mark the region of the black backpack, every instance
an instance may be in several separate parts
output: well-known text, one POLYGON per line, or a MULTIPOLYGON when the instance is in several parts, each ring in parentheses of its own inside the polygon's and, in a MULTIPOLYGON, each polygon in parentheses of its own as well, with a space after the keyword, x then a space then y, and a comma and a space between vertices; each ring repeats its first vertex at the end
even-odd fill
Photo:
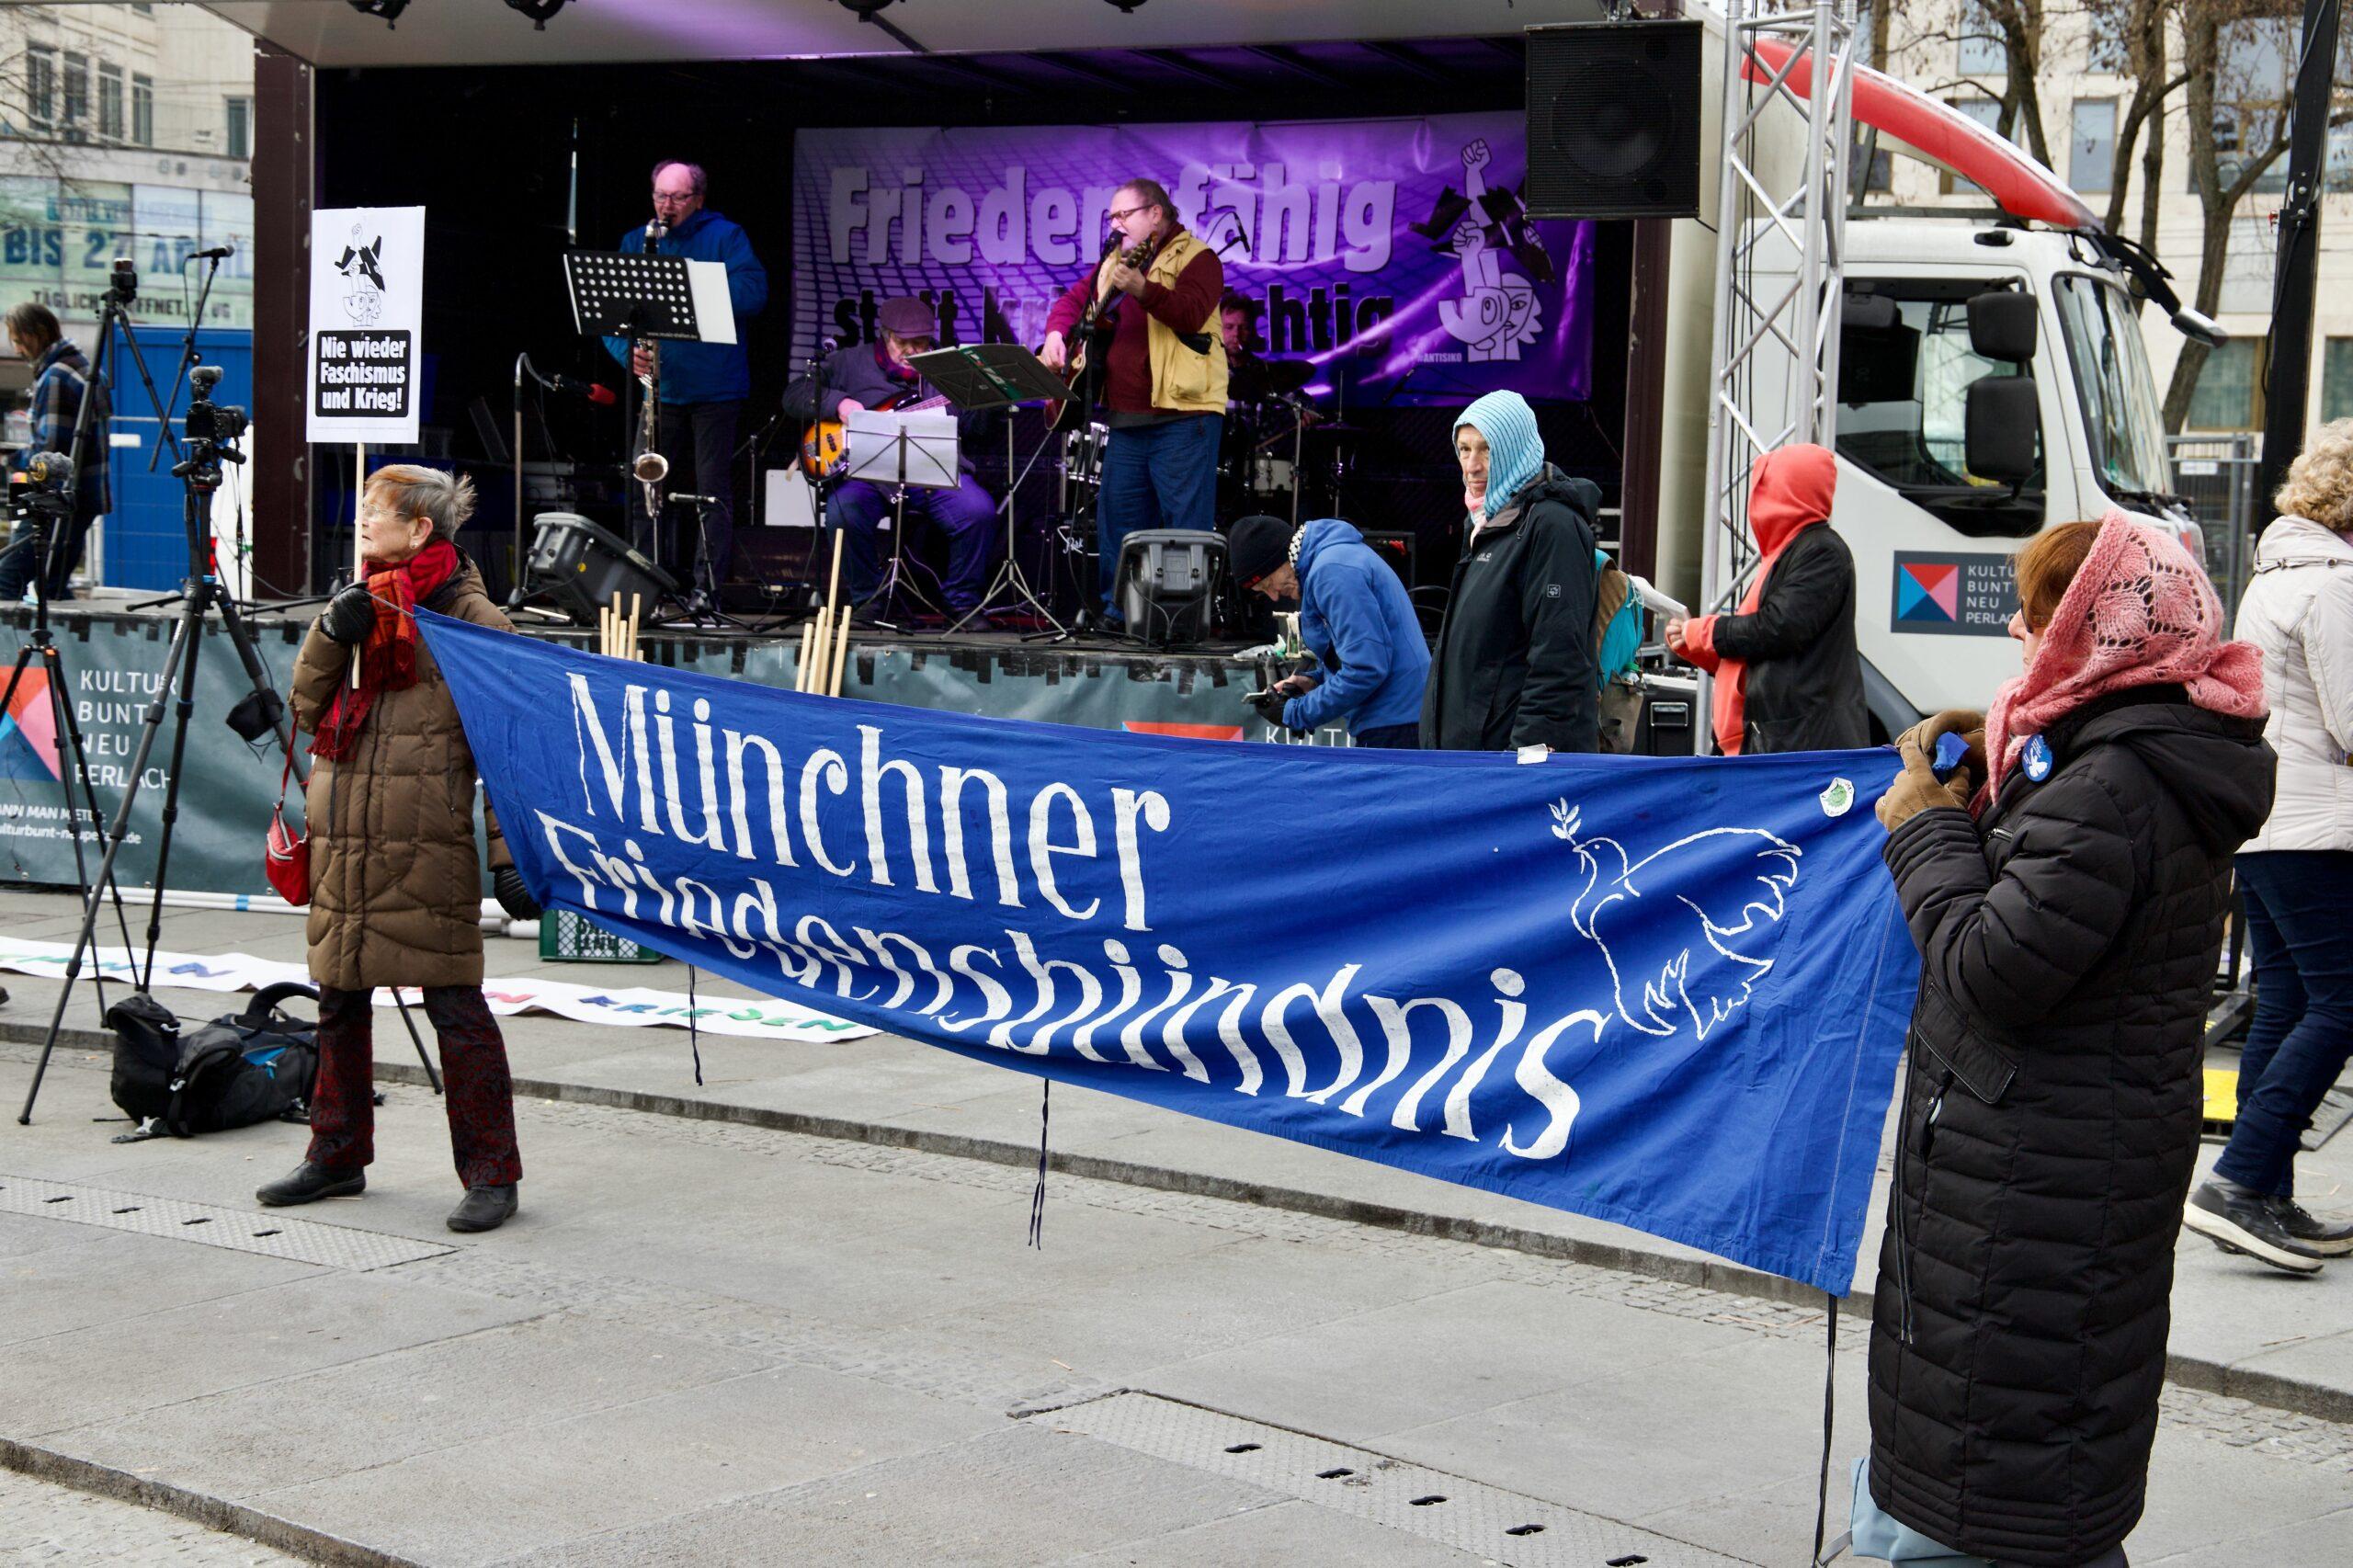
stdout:
POLYGON ((271 1119, 303 1120, 317 1072, 316 1025, 286 1015, 278 1005, 293 995, 317 1000, 316 989, 290 981, 258 991, 244 1013, 225 1016, 181 1035, 178 1018, 151 996, 138 994, 109 1008, 105 1020, 117 1035, 110 1086, 114 1103, 142 1127, 120 1142, 169 1133, 182 1138, 271 1119))

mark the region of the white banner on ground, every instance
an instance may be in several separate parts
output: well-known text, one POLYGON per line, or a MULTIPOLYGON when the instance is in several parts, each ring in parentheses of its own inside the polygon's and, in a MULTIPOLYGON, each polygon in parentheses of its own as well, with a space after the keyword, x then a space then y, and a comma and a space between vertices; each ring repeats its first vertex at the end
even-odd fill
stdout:
POLYGON ((316 443, 414 444, 418 438, 421 395, 421 328, 425 208, 324 209, 313 212, 311 256, 310 350, 306 381, 307 440, 316 443))
MULTIPOLYGON (((873 1035, 877 1030, 769 998, 704 998, 693 1007, 684 994, 638 987, 607 988, 523 976, 486 980, 483 990, 492 1012, 502 1017, 538 1010, 577 1021, 632 1028, 687 1026, 690 1012, 701 1031, 801 1043, 840 1041, 873 1035)), ((237 954, 181 954, 159 950, 154 956, 154 984, 159 988, 184 988, 213 992, 242 992, 287 982, 310 983, 306 967, 237 954)), ((0 969, 59 980, 74 949, 71 944, 0 937, 0 969)), ((95 966, 108 979, 131 980, 135 968, 122 948, 97 948, 94 961, 85 960, 85 975, 95 966)), ((394 1006, 390 989, 379 989, 374 999, 378 1007, 394 1006)), ((418 992, 404 988, 403 994, 414 1006, 422 1001, 418 992)))

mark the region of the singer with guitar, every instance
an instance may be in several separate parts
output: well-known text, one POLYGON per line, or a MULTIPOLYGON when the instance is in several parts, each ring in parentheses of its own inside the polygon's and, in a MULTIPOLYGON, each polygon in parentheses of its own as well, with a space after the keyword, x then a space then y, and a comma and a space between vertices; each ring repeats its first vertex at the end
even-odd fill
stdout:
POLYGON ((1107 215, 1115 231, 1102 261, 1052 306, 1040 358, 1051 369, 1065 369, 1099 352, 1097 388, 1109 430, 1097 506, 1099 564, 1107 622, 1119 623, 1110 593, 1120 543, 1131 531, 1153 528, 1213 529, 1218 446, 1227 403, 1228 363, 1217 317, 1225 282, 1219 256, 1178 222, 1164 186, 1140 177, 1120 187, 1107 215), (1083 322, 1095 328, 1083 341, 1071 340, 1083 322))
MULTIPOLYGON (((907 359, 937 347, 938 330, 932 306, 916 297, 884 300, 877 308, 878 341, 839 347, 823 361, 816 406, 823 422, 846 423, 851 414, 866 410, 910 411, 933 403, 934 394, 907 359)), ((946 536, 949 561, 939 587, 949 619, 958 620, 979 605, 996 534, 997 506, 975 476, 971 452, 984 415, 960 417, 961 483, 956 489, 909 489, 903 515, 909 524, 924 518, 946 536)), ((843 532, 845 582, 851 603, 866 608, 876 593, 895 508, 891 493, 862 480, 839 483, 826 500, 826 527, 843 532)), ((805 460, 829 460, 836 455, 820 428, 804 442, 805 460)), ((830 558, 830 543, 820 557, 830 558)))
MULTIPOLYGON (((716 598, 733 551, 734 497, 733 455, 744 401, 751 389, 744 326, 766 307, 768 279, 742 227, 705 206, 706 176, 699 165, 665 159, 653 168, 653 221, 624 234, 618 248, 625 253, 670 255, 724 263, 736 332, 734 344, 669 341, 659 344, 657 447, 669 467, 661 488, 676 494, 706 494, 715 499, 699 516, 688 509, 675 546, 638 501, 632 504, 635 540, 683 580, 687 562, 693 561, 695 591, 688 608, 699 611, 716 598)), ((654 355, 620 337, 608 337, 607 350, 640 378, 654 377, 654 355)))

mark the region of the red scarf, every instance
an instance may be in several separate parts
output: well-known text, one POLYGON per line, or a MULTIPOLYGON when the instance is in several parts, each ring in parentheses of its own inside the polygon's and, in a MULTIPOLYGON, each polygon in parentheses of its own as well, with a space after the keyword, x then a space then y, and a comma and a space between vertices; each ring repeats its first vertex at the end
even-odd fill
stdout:
POLYGON ((362 562, 369 591, 375 599, 376 622, 356 652, 359 672, 357 685, 339 685, 335 699, 317 729, 310 750, 313 756, 334 761, 347 757, 379 693, 405 688, 415 683, 418 632, 414 614, 417 605, 438 590, 454 574, 460 562, 454 544, 437 538, 406 562, 390 564, 371 560, 362 562))
MULTIPOLYGON (((1756 614, 1777 559, 1802 532, 1829 520, 1836 483, 1836 459, 1825 448, 1802 442, 1761 455, 1755 464, 1749 510, 1749 525, 1763 553, 1736 613, 1743 616, 1756 614)), ((1713 646, 1717 615, 1687 619, 1682 637, 1687 661, 1713 674, 1711 722, 1723 756, 1740 754, 1745 733, 1745 661, 1720 656, 1713 646)))

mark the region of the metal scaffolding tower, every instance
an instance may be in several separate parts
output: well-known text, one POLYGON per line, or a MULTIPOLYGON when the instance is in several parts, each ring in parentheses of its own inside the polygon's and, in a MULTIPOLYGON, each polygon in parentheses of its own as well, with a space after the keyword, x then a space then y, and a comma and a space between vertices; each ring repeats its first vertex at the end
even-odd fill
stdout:
MULTIPOLYGON (((1855 0, 1826 0, 1784 7, 1724 0, 1723 153, 1718 216, 1717 290, 1708 450, 1709 502, 1702 583, 1703 610, 1730 609, 1758 559, 1746 515, 1750 472, 1758 455, 1791 442, 1834 444, 1857 21, 1855 0), (1798 145, 1791 145, 1775 105, 1792 110, 1804 124, 1798 145), (1768 40, 1788 48, 1777 70, 1756 51, 1768 40), (1760 269, 1759 251, 1778 252, 1779 258, 1760 269)), ((1709 750, 1708 726, 1697 724, 1699 750, 1709 750)))

